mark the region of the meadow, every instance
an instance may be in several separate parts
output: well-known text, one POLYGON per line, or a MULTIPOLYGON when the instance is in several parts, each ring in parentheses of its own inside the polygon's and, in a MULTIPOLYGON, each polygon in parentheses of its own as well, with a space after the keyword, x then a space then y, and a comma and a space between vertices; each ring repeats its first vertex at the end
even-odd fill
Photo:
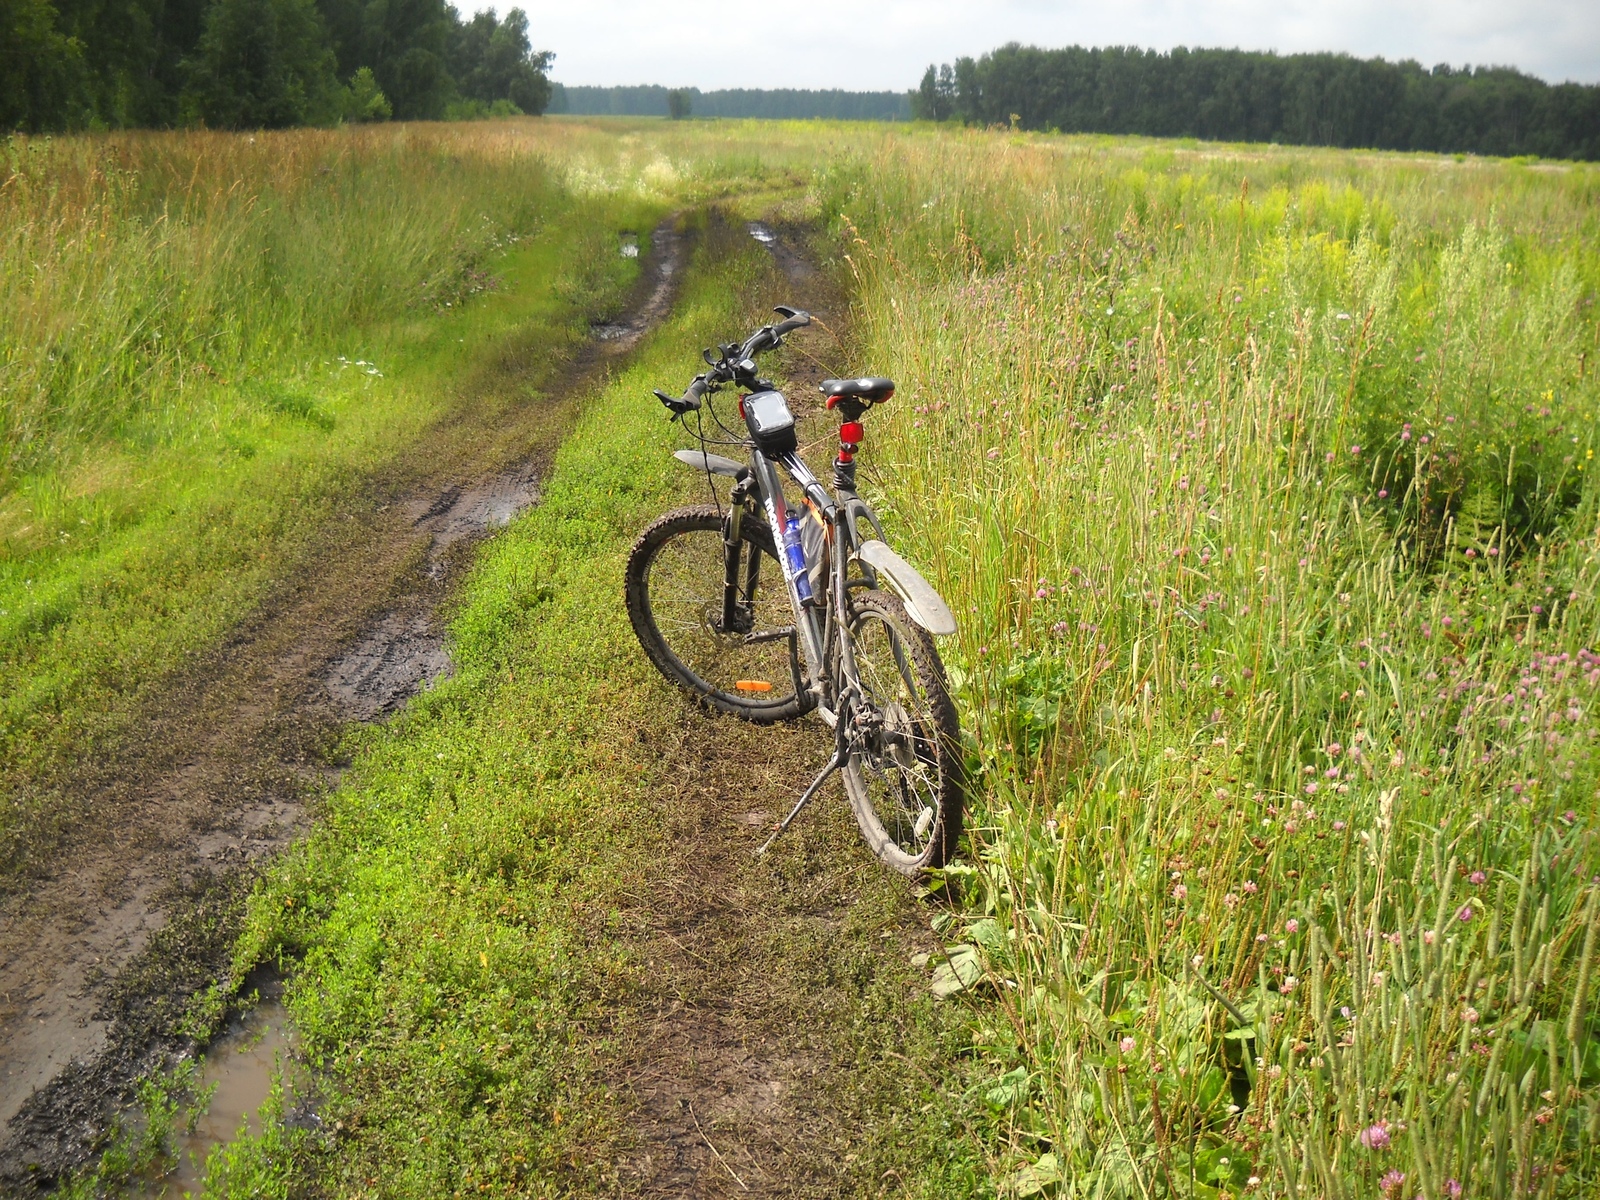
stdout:
MULTIPOLYGON (((963 620, 944 650, 969 734, 970 852, 932 884, 947 957, 934 976, 957 997, 906 1018, 935 1030, 958 1011, 962 1054, 913 1041, 961 1117, 940 1137, 874 1156, 910 1195, 1578 1197, 1600 1180, 1600 1045, 1593 977, 1600 948, 1598 483, 1600 172, 1582 166, 923 128, 551 120, 387 131, 10 142, 0 291, 7 301, 0 512, 8 764, 113 735, 123 699, 216 638, 261 587, 220 549, 198 569, 118 592, 101 575, 135 537, 157 563, 182 561, 200 520, 152 498, 186 488, 196 511, 282 512, 288 469, 312 498, 339 493, 445 409, 425 388, 494 297, 476 292, 542 227, 555 272, 628 220, 711 202, 809 220, 853 298, 852 359, 900 381, 894 404, 872 415, 862 462, 875 503, 963 620), (119 650, 95 650, 122 614, 139 616, 119 650)), ((316 1175, 353 1186, 400 1149, 420 1088, 526 1087, 544 1109, 588 1105, 594 1128, 504 1130, 485 1112, 447 1126, 457 1157, 405 1149, 406 1186, 424 1190, 469 1163, 515 1191, 581 1190, 604 1182, 569 1165, 578 1141, 604 1138, 608 1099, 583 1071, 594 982, 622 969, 559 899, 558 881, 585 891, 633 827, 584 828, 584 805, 627 816, 639 761, 533 738, 551 705, 591 703, 596 671, 662 697, 666 687, 605 652, 612 560, 672 487, 637 447, 664 438, 613 414, 559 461, 547 505, 512 528, 466 584, 456 634, 464 675, 382 737, 368 737, 325 825, 262 886, 240 952, 240 967, 275 953, 312 963, 293 1004, 348 1099, 378 1116, 349 1163, 319 1158, 282 1125, 216 1167, 219 1195, 316 1175), (521 1059, 483 1066, 470 1045, 499 1039, 519 986, 547 1006, 516 1018, 521 1059), (429 828, 461 805, 485 827, 441 844, 429 828), (577 665, 508 690, 526 663, 566 653, 577 665), (427 1017, 396 1025, 365 998, 382 990, 427 1017), (502 874, 495 907, 460 886, 502 874), (542 941, 516 940, 533 912, 542 941), (521 711, 508 734, 493 704, 521 711)), ((760 306, 711 265, 678 324, 645 350, 651 369, 670 374, 717 325, 760 306)), ((554 295, 540 320, 577 337, 586 298, 554 295)), ((248 543, 254 562, 291 561, 294 537, 275 531, 248 543)), ((627 389, 607 391, 601 412, 625 412, 627 389)))
POLYGON ((967 975, 991 990, 980 1029, 998 1080, 985 1099, 1010 1117, 1008 1189, 1018 1194, 1384 1196, 1581 1195, 1596 1179, 1600 1062, 1591 979, 1600 924, 1596 845, 1597 538, 1596 174, 1590 170, 1245 148, 969 137, 893 146, 830 195, 851 248, 873 365, 902 381, 888 452, 874 457, 879 488, 966 617, 955 668, 975 731, 973 862, 959 869, 967 975))

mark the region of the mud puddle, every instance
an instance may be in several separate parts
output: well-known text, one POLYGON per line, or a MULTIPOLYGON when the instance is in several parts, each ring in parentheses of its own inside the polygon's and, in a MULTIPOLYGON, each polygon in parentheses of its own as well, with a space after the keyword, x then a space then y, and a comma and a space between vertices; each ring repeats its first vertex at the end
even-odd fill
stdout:
MULTIPOLYGON (((631 350, 645 334, 662 320, 670 308, 682 259, 682 236, 665 223, 652 234, 652 257, 654 261, 654 278, 648 298, 630 313, 614 321, 598 322, 591 325, 591 336, 605 347, 608 354, 631 350)), ((629 256, 627 242, 623 243, 622 254, 629 257, 637 256, 639 249, 637 238, 633 244, 633 254, 629 256)))
POLYGON ((745 226, 749 235, 766 249, 792 284, 804 285, 810 282, 816 274, 814 265, 777 231, 763 222, 751 221, 745 226))
MULTIPOLYGON (((442 623, 435 615, 474 544, 538 501, 540 472, 569 421, 563 416, 606 362, 630 349, 671 310, 685 240, 668 221, 655 231, 620 337, 595 338, 564 365, 516 354, 483 367, 486 395, 546 395, 547 401, 483 407, 466 391, 461 415, 441 424, 320 536, 315 553, 216 652, 154 701, 132 737, 105 761, 87 762, 65 785, 85 816, 26 890, 0 902, 0 1194, 38 1194, 94 1156, 112 1122, 128 1109, 135 1079, 194 1053, 181 1022, 190 995, 224 978, 241 904, 262 861, 306 828, 308 802, 338 779, 337 732, 346 722, 382 720, 450 668, 442 623)), ((269 1071, 262 1060, 218 1079, 218 1101, 185 1150, 232 1138, 244 1110, 223 1097, 260 1088, 269 1071)), ((269 1005, 258 1044, 276 1050, 281 1028, 269 1005)))
POLYGON ((294 1113, 299 1094, 309 1090, 302 1071, 296 1068, 297 1040, 282 1001, 282 980, 273 978, 262 984, 259 1004, 235 1021, 208 1048, 193 1091, 205 1106, 201 1114, 175 1131, 170 1142, 174 1157, 166 1174, 137 1183, 128 1193, 139 1200, 172 1200, 201 1194, 207 1160, 212 1153, 242 1136, 261 1132, 263 1108, 273 1100, 274 1084, 282 1085, 280 1102, 285 1112, 294 1113))

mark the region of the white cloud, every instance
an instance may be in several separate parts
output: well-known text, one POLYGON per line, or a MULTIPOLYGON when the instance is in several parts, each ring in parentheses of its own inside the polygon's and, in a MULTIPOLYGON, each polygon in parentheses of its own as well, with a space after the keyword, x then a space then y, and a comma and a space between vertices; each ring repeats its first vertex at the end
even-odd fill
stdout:
MULTIPOLYGON (((1600 3, 1589 0, 1218 0, 1199 5, 1170 0, 939 0, 871 2, 867 0, 811 0, 793 4, 698 0, 652 3, 636 0, 589 0, 577 3, 523 0, 535 46, 557 52, 554 77, 568 84, 656 84, 703 87, 838 87, 856 90, 903 90, 914 86, 927 64, 980 53, 1013 40, 1042 46, 1130 44, 1165 49, 1178 45, 1298 51, 1329 50, 1433 63, 1511 65, 1548 79, 1600 82, 1600 3)), ((473 0, 455 0, 462 9, 475 8, 473 0)))

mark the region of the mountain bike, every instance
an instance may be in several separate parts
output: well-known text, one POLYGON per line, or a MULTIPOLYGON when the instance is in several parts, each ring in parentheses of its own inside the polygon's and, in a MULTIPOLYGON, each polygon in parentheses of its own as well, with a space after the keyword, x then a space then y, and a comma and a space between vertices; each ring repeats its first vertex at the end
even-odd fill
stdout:
POLYGON ((828 409, 842 418, 830 494, 799 457, 795 419, 783 394, 757 374, 756 357, 780 347, 788 334, 811 323, 808 313, 784 306, 775 310, 783 320, 762 327, 743 341, 703 351, 707 367, 679 397, 657 389, 655 395, 687 429, 691 413, 699 450, 679 450, 676 458, 707 477, 731 480, 728 501, 677 509, 658 518, 640 535, 627 563, 625 596, 628 613, 644 651, 663 675, 709 709, 758 723, 792 721, 814 712, 832 733, 833 755, 757 853, 764 854, 836 772, 840 772, 857 822, 870 850, 887 865, 912 877, 953 857, 963 820, 959 723, 933 636, 955 633, 955 619, 936 591, 887 544, 881 521, 856 490, 856 459, 868 410, 891 399, 895 384, 884 378, 828 379, 820 385, 828 409), (731 385, 740 392, 734 426, 706 398, 731 385), (746 463, 710 451, 712 445, 745 451, 746 463))

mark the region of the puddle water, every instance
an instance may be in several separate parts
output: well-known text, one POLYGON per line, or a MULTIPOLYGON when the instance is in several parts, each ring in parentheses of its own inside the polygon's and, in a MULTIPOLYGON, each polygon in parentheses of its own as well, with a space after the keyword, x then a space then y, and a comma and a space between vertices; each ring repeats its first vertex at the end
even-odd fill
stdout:
POLYGON ((747 222, 747 230, 750 236, 764 247, 791 282, 797 284, 803 284, 815 273, 807 260, 789 245, 770 227, 759 221, 747 222))
POLYGON ((620 253, 623 258, 638 258, 640 251, 638 234, 633 233, 622 233, 620 241, 620 253))
MULTIPOLYGON (((179 1129, 172 1138, 177 1160, 168 1175, 147 1182, 137 1194, 141 1200, 172 1200, 200 1194, 207 1156, 215 1149, 236 1139, 243 1128, 252 1135, 261 1132, 260 1110, 269 1097, 274 1077, 291 1062, 296 1042, 281 1000, 282 981, 274 979, 261 986, 262 1001, 213 1043, 207 1051, 197 1090, 199 1094, 214 1086, 208 1107, 190 1129, 179 1129)), ((295 1078, 292 1070, 286 1073, 286 1107, 292 1107, 295 1078)))

